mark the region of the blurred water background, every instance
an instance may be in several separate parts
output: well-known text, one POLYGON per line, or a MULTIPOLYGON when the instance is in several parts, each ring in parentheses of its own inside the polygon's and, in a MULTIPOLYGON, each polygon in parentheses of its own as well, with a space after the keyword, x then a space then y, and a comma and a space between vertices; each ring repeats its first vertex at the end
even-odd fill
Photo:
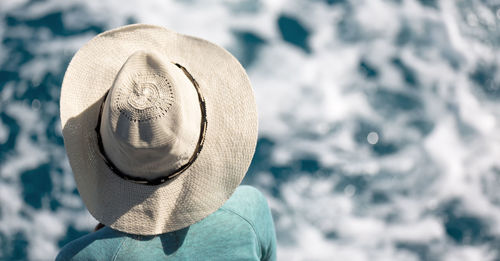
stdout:
POLYGON ((500 260, 500 95, 500 0, 244 0, 240 1, 88 0, 0 0, 0 260, 52 260, 64 244, 89 232, 96 222, 85 209, 78 195, 64 149, 59 117, 60 86, 67 65, 76 50, 98 33, 122 25, 139 22, 162 25, 179 32, 205 38, 230 50, 244 65, 254 86, 259 108, 260 134, 255 157, 244 183, 256 186, 269 198, 277 230, 279 260, 471 260, 475 261, 500 260))

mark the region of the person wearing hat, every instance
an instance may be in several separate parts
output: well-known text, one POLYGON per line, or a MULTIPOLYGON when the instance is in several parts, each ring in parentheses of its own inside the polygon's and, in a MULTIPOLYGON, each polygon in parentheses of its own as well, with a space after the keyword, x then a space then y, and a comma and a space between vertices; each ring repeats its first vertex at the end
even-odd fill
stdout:
POLYGON ((61 90, 60 110, 64 141, 79 193, 88 210, 104 227, 75 240, 63 247, 55 260, 157 260, 167 258, 174 260, 276 260, 276 239, 272 217, 266 199, 258 190, 249 186, 239 186, 252 160, 257 140, 257 112, 252 88, 246 72, 237 60, 223 48, 202 39, 184 35, 157 26, 138 24, 122 27, 99 34, 84 46, 75 54, 66 71, 61 90))

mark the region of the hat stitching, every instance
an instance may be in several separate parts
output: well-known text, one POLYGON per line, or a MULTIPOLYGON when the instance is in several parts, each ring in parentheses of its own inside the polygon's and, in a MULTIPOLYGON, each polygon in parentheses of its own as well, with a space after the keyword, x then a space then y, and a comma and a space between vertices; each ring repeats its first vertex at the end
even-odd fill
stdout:
MULTIPOLYGON (((174 100, 174 95, 171 84, 167 77, 163 75, 155 73, 143 73, 134 75, 134 84, 137 84, 137 78, 148 78, 148 77, 161 78, 164 83, 162 87, 167 87, 167 97, 157 97, 156 103, 151 106, 144 109, 139 109, 135 107, 130 105, 128 97, 127 98, 127 103, 129 106, 124 105, 125 103, 123 102, 124 96, 122 92, 120 91, 117 92, 117 97, 114 101, 116 107, 121 114, 131 122, 145 122, 158 119, 166 115, 166 114, 170 109, 173 104, 174 100), (140 115, 135 115, 131 114, 132 110, 140 115)), ((158 88, 155 84, 156 89, 164 90, 164 88, 158 88)), ((162 96, 159 92, 158 96, 162 96)))

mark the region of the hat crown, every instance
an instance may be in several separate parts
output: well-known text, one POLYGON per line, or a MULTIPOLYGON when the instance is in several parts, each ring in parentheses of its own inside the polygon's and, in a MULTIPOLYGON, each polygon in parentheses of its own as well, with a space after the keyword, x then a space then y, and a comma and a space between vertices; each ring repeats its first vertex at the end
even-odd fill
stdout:
POLYGON ((137 110, 141 111, 145 109, 150 108, 156 105, 156 101, 158 100, 159 95, 164 93, 160 92, 164 89, 159 89, 154 82, 143 82, 134 84, 133 90, 129 97, 127 101, 129 105, 137 110))
POLYGON ((118 73, 106 99, 104 105, 100 130, 104 149, 107 156, 118 169, 128 175, 145 179, 153 179, 170 175, 183 165, 187 163, 195 151, 200 134, 201 111, 197 92, 192 83, 182 70, 170 62, 168 58, 161 54, 148 51, 138 51, 129 56, 118 73))

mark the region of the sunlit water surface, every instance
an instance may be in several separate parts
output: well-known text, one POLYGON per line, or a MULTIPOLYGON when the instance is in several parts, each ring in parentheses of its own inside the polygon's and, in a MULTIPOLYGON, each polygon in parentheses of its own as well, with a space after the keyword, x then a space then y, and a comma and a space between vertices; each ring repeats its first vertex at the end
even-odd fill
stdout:
POLYGON ((369 0, 285 1, 281 0, 207 1, 197 0, 175 1, 154 0, 128 1, 111 0, 45 1, 1 0, 0 8, 0 260, 51 260, 66 243, 89 232, 96 222, 85 209, 78 195, 64 149, 60 126, 58 101, 63 74, 74 52, 97 33, 125 24, 138 22, 162 25, 182 33, 202 37, 229 49, 244 65, 254 86, 259 108, 260 134, 254 161, 244 182, 258 187, 268 197, 276 225, 280 260, 475 260, 500 260, 500 29, 500 2, 492 0, 369 0))

